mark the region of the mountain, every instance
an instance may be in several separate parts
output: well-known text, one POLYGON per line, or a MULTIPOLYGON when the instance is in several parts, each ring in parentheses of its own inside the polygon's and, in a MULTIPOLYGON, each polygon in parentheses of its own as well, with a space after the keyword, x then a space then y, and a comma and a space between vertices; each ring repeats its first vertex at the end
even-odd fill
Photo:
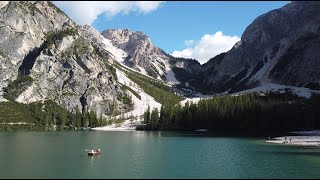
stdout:
POLYGON ((107 29, 100 34, 107 39, 115 46, 120 49, 124 51, 127 55, 122 61, 121 63, 142 73, 158 79, 162 79, 171 82, 176 83, 180 83, 179 79, 184 78, 183 76, 179 76, 179 72, 175 72, 174 68, 180 70, 188 72, 194 74, 199 72, 202 70, 201 66, 199 62, 195 60, 181 58, 177 58, 173 57, 154 45, 152 43, 149 37, 140 31, 133 32, 127 29, 107 29))
MULTIPOLYGON (((21 104, 28 105, 39 102, 45 110, 46 101, 50 100, 70 112, 82 112, 82 116, 86 118, 86 113, 92 112, 105 118, 130 119, 134 117, 141 118, 146 109, 160 108, 162 104, 176 105, 185 97, 203 96, 203 94, 216 95, 228 93, 251 92, 266 89, 291 87, 298 91, 302 89, 320 89, 319 81, 320 77, 319 69, 320 65, 320 2, 292 2, 281 8, 269 12, 260 16, 247 27, 240 40, 228 51, 212 58, 202 66, 197 60, 173 57, 152 43, 149 37, 140 31, 133 32, 127 29, 108 29, 100 33, 89 25, 79 26, 51 2, 47 1, 1 1, 0 9, 0 106, 7 107, 6 101, 12 102, 10 111, 14 112, 15 103, 20 103, 19 108, 29 112, 28 117, 32 116, 33 111, 26 110, 21 104)), ((130 123, 128 119, 124 124, 128 128, 130 123)), ((19 117, 25 116, 20 113, 19 117)))
POLYGON ((101 33, 112 44, 126 53, 121 62, 127 66, 136 70, 142 73, 159 79, 168 80, 176 83, 177 91, 183 89, 186 91, 192 90, 208 94, 233 93, 262 86, 266 88, 281 85, 292 87, 304 87, 314 89, 320 89, 319 81, 320 75, 317 71, 320 65, 317 57, 319 51, 319 3, 315 2, 291 2, 281 8, 273 10, 258 17, 247 27, 242 36, 240 41, 236 43, 232 49, 228 51, 210 59, 207 63, 201 65, 195 60, 173 57, 151 43, 150 39, 140 31, 134 32, 127 29, 107 29, 101 33))
POLYGON ((50 99, 70 111, 93 111, 97 114, 108 115, 114 115, 127 112, 133 109, 133 103, 127 90, 126 91, 118 81, 116 70, 113 65, 114 57, 107 51, 90 37, 86 36, 87 32, 66 16, 62 11, 49 1, 31 1, 27 2, 13 1, 0 3, 0 75, 1 95, 6 99, 0 98, 3 101, 15 101, 20 103, 29 104, 33 102, 43 102, 50 99))
POLYGON ((247 27, 242 36, 240 41, 236 43, 232 49, 213 58, 203 65, 203 68, 201 85, 205 86, 213 93, 219 93, 226 92, 231 93, 252 88, 270 83, 279 84, 288 86, 307 87, 319 89, 320 75, 319 71, 320 65, 320 3, 315 1, 313 2, 304 1, 294 2, 294 1, 281 8, 273 10, 258 17, 247 27))

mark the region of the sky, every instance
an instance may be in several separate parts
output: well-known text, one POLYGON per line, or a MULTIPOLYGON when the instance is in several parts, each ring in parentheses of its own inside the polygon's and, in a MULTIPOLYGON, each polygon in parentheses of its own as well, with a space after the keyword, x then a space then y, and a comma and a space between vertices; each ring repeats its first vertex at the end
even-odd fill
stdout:
POLYGON ((247 26, 251 24, 255 18, 271 10, 280 8, 290 2, 288 1, 166 1, 76 1, 52 1, 56 5, 68 15, 72 19, 80 25, 89 24, 101 32, 106 29, 120 28, 135 31, 139 30, 145 33, 151 40, 151 42, 173 56, 191 58, 197 59, 202 64, 206 62, 213 57, 232 48, 235 43, 240 40, 242 34, 247 26))

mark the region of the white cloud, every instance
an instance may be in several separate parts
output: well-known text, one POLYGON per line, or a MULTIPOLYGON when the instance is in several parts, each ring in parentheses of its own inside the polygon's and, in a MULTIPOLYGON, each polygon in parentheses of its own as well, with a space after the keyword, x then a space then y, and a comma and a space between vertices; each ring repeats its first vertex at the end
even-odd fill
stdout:
POLYGON ((177 51, 177 50, 172 53, 172 56, 178 57, 191 58, 196 59, 202 64, 206 62, 211 58, 219 54, 227 51, 231 49, 234 45, 234 44, 240 40, 240 38, 236 36, 231 36, 225 35, 220 31, 219 31, 214 34, 205 34, 200 40, 196 41, 189 40, 185 41, 185 45, 189 45, 191 41, 194 45, 193 47, 189 47, 181 51, 177 51))
POLYGON ((185 40, 184 44, 187 46, 189 46, 193 45, 195 41, 193 40, 185 40))
POLYGON ((82 25, 87 24, 92 24, 97 18, 100 14, 104 14, 109 18, 116 15, 120 13, 124 14, 128 14, 130 12, 136 12, 145 14, 155 10, 164 2, 162 1, 77 1, 51 1, 67 14, 71 18, 76 22, 82 25))

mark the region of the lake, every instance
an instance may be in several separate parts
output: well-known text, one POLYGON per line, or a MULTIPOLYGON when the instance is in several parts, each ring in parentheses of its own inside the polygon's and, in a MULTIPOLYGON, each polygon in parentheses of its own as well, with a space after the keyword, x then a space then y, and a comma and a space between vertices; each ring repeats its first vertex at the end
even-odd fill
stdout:
POLYGON ((133 131, 121 132, 113 131, 42 131, 22 132, 0 132, 0 178, 320 178, 320 149, 315 147, 300 147, 266 143, 264 139, 248 138, 214 137, 202 133, 170 132, 153 132, 133 131), (94 157, 87 156, 85 149, 98 148, 102 149, 102 154, 94 157))

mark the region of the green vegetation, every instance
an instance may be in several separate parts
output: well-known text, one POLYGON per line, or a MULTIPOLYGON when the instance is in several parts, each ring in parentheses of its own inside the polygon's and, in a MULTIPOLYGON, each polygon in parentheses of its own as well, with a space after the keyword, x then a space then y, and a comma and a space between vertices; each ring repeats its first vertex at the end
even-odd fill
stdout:
POLYGON ((62 40, 65 37, 69 35, 74 35, 78 33, 78 30, 75 28, 67 28, 66 30, 56 31, 48 32, 50 33, 46 34, 46 39, 44 43, 42 45, 41 49, 45 49, 51 47, 51 46, 54 42, 54 41, 58 40, 62 40))
POLYGON ((4 89, 5 94, 4 95, 5 98, 11 101, 15 101, 13 100, 15 99, 32 84, 33 80, 33 78, 29 76, 24 76, 18 75, 17 79, 16 79, 8 84, 9 85, 5 88, 4 89))
POLYGON ((61 53, 61 57, 63 58, 68 57, 74 55, 79 55, 84 54, 89 52, 90 48, 90 44, 87 40, 82 37, 80 37, 76 39, 68 49, 61 53))
POLYGON ((70 120, 69 115, 71 118, 72 114, 68 112, 68 111, 51 100, 46 100, 43 104, 39 102, 29 104, 27 108, 28 111, 31 112, 32 116, 36 119, 37 123, 44 126, 53 126, 51 125, 64 126, 69 125, 68 119, 69 120, 70 120))
POLYGON ((171 103, 175 104, 181 101, 182 99, 183 98, 179 96, 169 89, 169 87, 162 84, 159 84, 155 81, 151 80, 151 81, 144 78, 134 73, 131 73, 127 72, 128 78, 129 78, 134 82, 138 84, 146 93, 155 98, 156 101, 162 104, 164 104, 168 102, 171 103))
POLYGON ((120 114, 120 113, 117 108, 118 105, 115 97, 113 95, 113 99, 110 103, 110 100, 105 100, 105 103, 108 104, 109 108, 109 111, 105 113, 107 114, 105 115, 116 115, 120 114))
POLYGON ((46 128, 45 127, 32 124, 22 124, 16 125, 18 124, 1 124, 0 127, 0 131, 22 131, 20 130, 29 131, 39 131, 46 130, 46 128))
POLYGON ((134 107, 132 106, 134 105, 132 101, 132 97, 125 93, 124 94, 121 98, 122 102, 130 107, 134 107))
POLYGON ((117 68, 114 68, 111 64, 110 66, 109 62, 105 62, 105 64, 106 68, 110 71, 114 78, 117 80, 116 69, 117 68))
POLYGON ((261 96, 257 94, 246 94, 238 96, 233 96, 229 95, 216 97, 205 100, 200 100, 198 104, 186 103, 184 107, 177 105, 171 105, 167 104, 163 105, 160 111, 160 116, 156 116, 156 112, 151 111, 151 117, 149 110, 145 113, 145 121, 146 125, 136 128, 142 130, 184 130, 207 129, 215 133, 221 133, 227 135, 266 135, 270 136, 302 128, 307 129, 320 129, 320 95, 314 95, 309 99, 298 97, 288 92, 283 94, 273 93, 269 93, 265 96, 261 96))
POLYGON ((157 78, 157 73, 152 69, 146 69, 147 74, 152 77, 155 78, 157 78))
POLYGON ((48 127, 56 126, 60 129, 67 129, 71 127, 95 127, 101 125, 101 118, 97 118, 96 112, 86 110, 81 113, 78 109, 73 113, 68 111, 64 108, 51 100, 45 100, 44 103, 38 102, 27 104, 23 104, 16 102, 0 102, 0 130, 16 130, 20 129, 29 130, 44 130, 48 127), (16 124, 12 125, 8 123, 24 123, 20 125, 16 124))
POLYGON ((60 95, 65 96, 75 96, 76 94, 75 93, 67 92, 62 92, 62 94, 60 95))
POLYGON ((183 99, 182 97, 175 94, 170 87, 166 85, 160 81, 140 74, 122 66, 117 64, 115 64, 118 68, 123 70, 126 74, 128 78, 140 86, 146 93, 155 98, 156 101, 162 104, 168 103, 172 104, 176 104, 182 100, 183 99))
POLYGON ((158 75, 160 75, 158 71, 154 65, 152 63, 151 66, 147 69, 146 70, 146 71, 148 75, 154 78, 157 78, 158 75))
POLYGON ((74 41, 73 46, 74 53, 72 54, 76 53, 79 54, 83 54, 87 52, 88 52, 88 51, 90 48, 90 43, 82 37, 80 37, 74 41))
POLYGON ((18 103, 16 102, 1 102, 0 105, 0 123, 8 123, 12 122, 14 123, 21 122, 32 123, 36 123, 36 119, 32 116, 31 112, 27 110, 27 105, 18 103))
POLYGON ((121 87, 123 88, 121 89, 128 90, 134 94, 137 98, 141 100, 141 96, 139 94, 129 87, 123 84, 119 83, 119 84, 123 85, 121 87))

